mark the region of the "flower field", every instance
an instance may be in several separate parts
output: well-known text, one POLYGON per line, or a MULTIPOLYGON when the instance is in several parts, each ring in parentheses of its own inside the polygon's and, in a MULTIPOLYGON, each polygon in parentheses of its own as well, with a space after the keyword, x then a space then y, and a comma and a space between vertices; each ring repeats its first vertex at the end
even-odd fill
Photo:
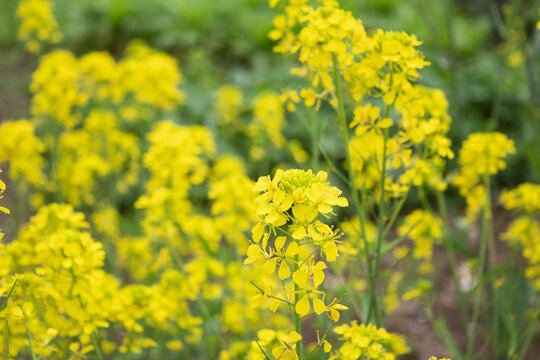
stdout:
POLYGON ((191 0, 121 1, 0 0, 0 52, 0 145, 0 351, 0 359, 40 359, 399 360, 534 360, 540 352, 540 1, 479 1, 477 5, 456 1, 338 0, 191 0))

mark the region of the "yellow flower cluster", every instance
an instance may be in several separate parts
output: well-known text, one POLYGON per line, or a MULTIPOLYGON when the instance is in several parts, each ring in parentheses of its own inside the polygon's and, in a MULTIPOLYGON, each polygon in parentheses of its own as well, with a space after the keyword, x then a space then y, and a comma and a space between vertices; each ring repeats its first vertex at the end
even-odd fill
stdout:
POLYGON ((504 190, 501 195, 500 202, 506 210, 516 210, 524 214, 518 217, 511 222, 506 232, 500 238, 508 240, 515 246, 520 246, 522 249, 522 253, 527 262, 525 274, 530 280, 535 290, 540 291, 540 222, 536 216, 540 211, 540 185, 528 183, 522 183, 517 188, 510 190, 504 190))
POLYGON ((428 265, 427 268, 431 268, 429 265, 433 256, 432 249, 434 243, 438 243, 441 239, 442 235, 442 227, 439 219, 435 217, 432 213, 427 211, 418 209, 405 217, 402 225, 398 227, 398 236, 405 236, 413 241, 414 247, 412 252, 413 258, 422 261, 422 265, 428 265))
POLYGON ((56 44, 62 40, 62 34, 58 29, 58 25, 53 13, 53 9, 54 3, 50 0, 20 0, 16 13, 17 18, 21 21, 18 31, 18 38, 25 43, 26 50, 32 53, 39 53, 44 43, 56 44))
POLYGON ((253 181, 246 176, 246 171, 241 160, 235 157, 224 155, 216 160, 213 165, 209 180, 209 189, 208 198, 212 200, 211 211, 214 221, 215 226, 219 229, 223 229, 223 235, 226 241, 239 247, 238 251, 243 252, 247 246, 248 240, 243 233, 251 227, 251 218, 254 211, 254 197, 253 193, 244 190, 253 187, 253 181))
POLYGON ((335 93, 335 84, 331 74, 335 65, 343 71, 345 81, 350 85, 351 95, 355 101, 360 101, 366 94, 382 97, 387 104, 391 104, 411 86, 410 82, 419 77, 417 70, 428 64, 423 58, 422 54, 415 49, 420 43, 415 36, 397 32, 379 30, 371 36, 367 36, 361 21, 355 18, 350 12, 340 9, 337 1, 325 1, 318 7, 314 8, 309 5, 309 1, 289 1, 285 6, 283 15, 277 16, 274 20, 274 29, 269 35, 272 40, 280 40, 274 51, 284 53, 298 53, 300 62, 306 67, 312 78, 311 85, 316 87, 321 83, 325 91, 319 92, 309 89, 304 89, 301 94, 308 106, 313 105, 318 98, 335 93), (302 25, 299 33, 295 34, 296 25, 302 25))
POLYGON ((268 149, 272 146, 279 149, 288 144, 291 151, 301 159, 305 154, 301 154, 302 150, 287 142, 282 133, 286 124, 285 106, 289 109, 294 108, 294 103, 301 101, 297 93, 292 91, 279 94, 272 91, 264 91, 256 95, 249 105, 244 105, 244 95, 240 89, 232 85, 225 85, 217 89, 214 107, 216 118, 220 133, 224 138, 234 138, 240 135, 248 136, 250 157, 255 161, 269 156, 268 149), (252 116, 248 121, 247 116, 252 116))
MULTIPOLYGON (((247 130, 248 137, 257 137, 263 135, 269 139, 274 146, 280 148, 284 146, 286 141, 282 134, 283 128, 285 124, 285 111, 279 95, 272 92, 265 92, 257 95, 251 104, 253 109, 253 118, 247 130)), ((264 143, 259 144, 264 146, 264 143)))
POLYGON ((39 186, 44 184, 45 180, 42 170, 44 165, 44 160, 42 154, 45 150, 45 147, 41 140, 34 135, 34 125, 28 120, 22 119, 20 120, 3 122, 0 126, 0 135, 3 139, 0 145, 0 161, 10 161, 10 177, 19 182, 39 186))
POLYGON ((510 240, 515 246, 521 246, 523 256, 527 261, 527 266, 524 274, 530 279, 534 288, 538 291, 540 291, 540 223, 535 219, 529 216, 522 216, 512 221, 507 231, 502 235, 502 239, 510 240))
POLYGON ((495 132, 493 133, 473 133, 465 140, 459 153, 459 161, 460 171, 453 181, 453 185, 458 187, 460 194, 465 197, 467 204, 467 219, 472 222, 478 215, 480 211, 485 205, 486 193, 485 183, 487 177, 495 175, 501 170, 506 169, 506 163, 504 159, 507 155, 515 153, 514 143, 503 134, 495 132))
POLYGON ((252 230, 254 243, 252 246, 260 243, 261 238, 268 238, 267 227, 275 234, 277 228, 287 228, 292 239, 299 241, 310 238, 319 246, 321 253, 325 255, 327 260, 331 262, 336 260, 338 253, 336 242, 339 232, 315 218, 320 214, 331 214, 334 206, 347 207, 348 203, 346 198, 340 197, 341 191, 335 187, 331 187, 326 180, 328 174, 323 171, 313 174, 310 169, 308 171, 293 169, 288 171, 278 170, 273 179, 269 176, 259 178, 254 189, 263 193, 256 198, 258 222, 252 230))
POLYGON ((382 175, 383 154, 386 155, 386 172, 396 174, 385 178, 385 191, 392 196, 400 196, 412 186, 426 185, 439 191, 447 189, 442 174, 446 157, 451 159, 454 155, 450 149, 451 142, 446 136, 451 122, 448 112, 448 104, 443 93, 439 90, 426 88, 418 85, 410 85, 392 105, 401 117, 400 121, 396 123, 386 114, 381 114, 381 109, 370 104, 357 106, 350 126, 355 128, 355 136, 351 139, 349 148, 356 176, 358 188, 371 191, 377 196, 380 191, 380 179, 382 175), (390 130, 396 128, 391 136, 390 130))
POLYGON ((530 213, 540 212, 540 184, 524 183, 519 185, 516 189, 503 191, 500 197, 500 202, 506 209, 519 210, 530 213))
MULTIPOLYGON (((202 236, 205 240, 209 240, 209 233, 205 234, 201 232, 215 230, 200 226, 203 219, 192 213, 192 205, 188 195, 192 186, 200 185, 207 177, 210 170, 209 159, 215 155, 215 145, 211 133, 205 128, 201 126, 181 126, 169 121, 161 121, 147 136, 150 144, 150 148, 143 158, 144 164, 152 176, 146 186, 147 192, 136 202, 136 207, 146 210, 143 225, 147 234, 164 238, 176 238, 180 236, 178 226, 189 235, 195 238, 202 236)), ((215 247, 215 241, 220 240, 215 236, 211 236, 215 247)))
POLYGON ((240 89, 232 85, 223 85, 217 90, 216 95, 215 109, 218 117, 218 124, 222 126, 234 126, 238 127, 242 110, 243 110, 243 95, 240 89))
POLYGON ((83 108, 88 105, 97 106, 105 106, 111 108, 119 107, 119 116, 124 120, 138 120, 148 118, 152 111, 172 110, 185 99, 184 94, 177 88, 182 79, 182 75, 174 59, 169 55, 153 50, 138 42, 129 44, 125 57, 117 62, 107 52, 98 52, 90 53, 78 59, 70 52, 63 50, 53 51, 42 58, 40 65, 34 74, 30 88, 34 96, 32 100, 31 111, 33 116, 61 124, 68 129, 79 125, 83 119, 83 108))
MULTIPOLYGON (((76 359, 93 350, 94 346, 92 339, 114 323, 120 326, 144 343, 153 344, 148 340, 144 340, 141 333, 142 329, 123 302, 126 300, 120 292, 118 281, 103 270, 104 252, 100 243, 96 242, 87 231, 88 227, 83 214, 74 212, 71 206, 52 204, 42 208, 31 220, 29 225, 22 230, 18 238, 6 247, 6 255, 0 266, 1 290, 12 285, 12 275, 17 274, 18 283, 11 297, 5 312, 0 315, 8 323, 10 340, 10 355, 16 357, 28 346, 33 346, 35 352, 42 357, 64 359, 76 359)), ((126 344, 118 343, 118 351, 137 351, 138 349, 127 348, 121 349, 126 344)))
POLYGON ((311 80, 309 86, 300 92, 307 106, 319 105, 326 98, 337 109, 339 101, 336 85, 342 76, 345 83, 345 89, 354 101, 354 117, 350 126, 355 128, 355 136, 350 142, 349 150, 356 175, 356 186, 380 197, 380 179, 383 173, 391 173, 396 175, 386 177, 384 189, 390 196, 401 196, 412 186, 427 185, 441 192, 447 187, 442 175, 445 158, 453 158, 450 141, 446 136, 451 121, 447 113, 448 105, 443 92, 413 84, 419 77, 418 70, 429 64, 416 48, 420 43, 415 36, 397 32, 377 30, 371 37, 367 35, 360 20, 354 18, 351 13, 340 9, 337 1, 323 1, 319 7, 312 7, 309 1, 288 1, 285 6, 283 15, 278 15, 274 21, 274 29, 269 36, 279 42, 274 51, 285 53, 297 53, 303 69, 293 71, 298 74, 307 74, 311 80), (385 113, 370 104, 359 105, 366 96, 381 97, 386 105, 385 113), (400 121, 391 120, 391 106, 401 117, 400 121), (394 124, 396 129, 389 132, 394 124), (301 29, 296 33, 299 24, 301 29))
POLYGON ((79 58, 64 50, 54 51, 42 57, 39 67, 33 74, 31 112, 33 118, 5 122, 0 127, 0 135, 5 139, 0 146, 0 161, 10 161, 10 176, 34 191, 32 204, 36 207, 52 196, 56 199, 67 201, 73 205, 106 208, 110 204, 120 201, 139 181, 141 150, 144 146, 140 126, 133 123, 147 121, 173 109, 183 101, 184 95, 178 88, 182 75, 173 57, 151 49, 139 42, 131 42, 127 49, 126 56, 117 62, 107 52, 93 52, 79 58), (45 162, 45 155, 50 162, 45 162))
POLYGON ((371 324, 367 325, 363 324, 359 325, 354 321, 349 325, 347 324, 336 327, 333 331, 339 335, 344 342, 334 355, 329 358, 332 360, 352 360, 356 359, 377 360, 394 360, 399 356, 408 353, 410 350, 402 336, 388 332, 382 328, 378 328, 371 324))
POLYGON ((105 182, 108 177, 114 177, 116 187, 113 191, 122 195, 133 185, 137 183, 138 177, 140 154, 138 138, 134 135, 121 130, 114 113, 106 110, 93 109, 84 121, 84 125, 81 129, 62 132, 58 146, 59 159, 57 177, 61 185, 61 190, 66 200, 77 207, 83 204, 94 205, 95 201, 95 189, 105 182))
MULTIPOLYGON (((327 175, 323 170, 314 175, 311 171, 292 169, 286 171, 278 170, 273 179, 269 176, 259 178, 253 190, 261 192, 256 201, 257 224, 252 228, 253 242, 248 248, 244 264, 257 264, 259 269, 263 269, 263 276, 253 285, 260 291, 249 301, 255 308, 266 304, 273 312, 283 303, 289 305, 297 315, 297 332, 301 320, 299 316, 305 316, 311 313, 311 308, 317 316, 324 313, 335 322, 339 321, 340 315, 339 311, 348 309, 335 299, 328 304, 324 301, 326 295, 321 286, 325 278, 326 263, 314 256, 318 251, 329 263, 337 260, 340 232, 317 219, 318 214, 325 216, 333 213, 333 206, 345 207, 349 204, 344 197, 340 197, 341 191, 335 187, 331 187, 327 181, 327 175), (283 281, 283 291, 275 291, 272 284, 276 270, 278 278, 283 281)), ((286 357, 297 360, 298 353, 293 350, 286 357)), ((280 352, 274 348, 272 352, 280 352)))

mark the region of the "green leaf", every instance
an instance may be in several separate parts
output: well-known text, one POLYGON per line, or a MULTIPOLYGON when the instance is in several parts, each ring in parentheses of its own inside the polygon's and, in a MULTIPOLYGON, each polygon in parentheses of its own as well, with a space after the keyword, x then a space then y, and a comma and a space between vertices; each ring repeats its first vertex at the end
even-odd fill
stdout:
POLYGON ((459 359, 463 357, 449 329, 445 318, 441 316, 435 320, 435 327, 438 332, 441 336, 446 345, 450 350, 453 354, 454 358, 459 359))

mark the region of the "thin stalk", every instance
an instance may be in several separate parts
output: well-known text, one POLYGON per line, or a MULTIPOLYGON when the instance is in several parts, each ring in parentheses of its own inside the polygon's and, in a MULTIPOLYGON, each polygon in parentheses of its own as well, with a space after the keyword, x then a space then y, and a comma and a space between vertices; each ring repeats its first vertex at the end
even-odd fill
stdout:
POLYGON ((258 341, 259 340, 255 340, 256 343, 261 351, 264 355, 266 359, 271 360, 273 360, 272 356, 271 358, 270 356, 264 349, 260 344, 258 341))
MULTIPOLYGON (((300 301, 299 286, 295 281, 294 283, 294 305, 293 310, 295 326, 295 330, 298 334, 302 335, 301 317, 296 311, 296 304, 300 301)), ((302 339, 296 343, 296 352, 299 359, 303 359, 302 339)), ((295 256, 294 269, 295 273, 299 268, 299 255, 297 254, 295 256)), ((298 247, 300 242, 297 240, 298 247)))
MULTIPOLYGON (((337 114, 338 114, 340 130, 345 148, 349 179, 349 186, 361 228, 361 236, 363 240, 365 260, 367 264, 368 272, 368 278, 372 279, 372 262, 369 253, 369 244, 366 237, 365 224, 365 210, 363 204, 360 200, 356 186, 356 177, 354 172, 352 158, 349 149, 349 142, 348 129, 342 94, 340 73, 339 73, 337 57, 333 54, 333 70, 336 89, 337 105, 337 114)), ((378 312, 378 304, 370 301, 368 306, 367 319, 367 323, 370 320, 372 311, 378 312), (371 309, 373 305, 375 310, 371 309)), ((375 297, 375 290, 369 286, 369 291, 372 296, 375 297)))
MULTIPOLYGON (((284 299, 272 295, 268 296, 273 299, 277 300, 286 304, 290 306, 294 307, 295 304, 292 303, 284 299)), ((258 290, 263 293, 265 292, 257 285, 252 281, 249 282, 258 290)))
POLYGON ((327 336, 330 330, 334 327, 336 323, 334 321, 327 329, 322 337, 314 349, 308 354, 304 360, 306 360, 310 359, 313 354, 317 351, 326 339, 327 336))
POLYGON ((14 283, 11 288, 7 296, 4 301, 0 306, 0 312, 4 310, 7 306, 9 300, 12 295, 13 292, 17 284, 18 280, 19 279, 15 279, 14 283))
MULTIPOLYGON (((183 273, 185 268, 184 264, 182 259, 178 253, 172 238, 167 235, 167 243, 169 247, 169 251, 174 263, 179 271, 183 273)), ((195 300, 202 314, 204 319, 211 319, 211 314, 207 306, 201 296, 196 296, 195 300)), ((204 346, 202 350, 198 349, 198 351, 203 352, 203 351, 208 354, 212 352, 214 348, 213 344, 205 344, 208 346, 204 346)), ((206 320, 203 323, 203 332, 206 334, 215 331, 208 326, 206 320)), ((191 283, 187 281, 187 285, 190 291, 196 293, 192 287, 191 283)), ((219 343, 222 339, 218 336, 217 340, 219 343)))
POLYGON ((91 338, 98 360, 104 360, 104 358, 96 336, 94 331, 91 335, 91 338))
POLYGON ((348 186, 352 186, 349 179, 342 172, 338 170, 331 160, 326 152, 323 148, 319 146, 321 154, 322 154, 327 163, 327 164, 334 173, 348 186))
POLYGON ((9 358, 9 324, 7 319, 6 318, 5 325, 5 360, 8 360, 9 358))
POLYGON ((392 228, 392 227, 398 216, 402 208, 408 197, 408 195, 410 191, 411 186, 410 185, 407 191, 402 197, 399 201, 392 214, 389 221, 388 222, 385 227, 384 233, 384 237, 386 237, 389 232, 392 228))
MULTIPOLYGON (((175 249, 175 245, 170 237, 167 237, 167 242, 169 247, 169 251, 174 262, 178 270, 182 272, 184 269, 184 265, 183 261, 175 249)), ((197 304, 199 305, 200 309, 206 319, 210 317, 210 313, 206 305, 198 295, 197 297, 197 304)), ((187 283, 191 291, 195 292, 191 287, 190 283, 188 281, 187 283)))
MULTIPOLYGON (((486 230, 485 228, 489 253, 489 269, 490 271, 496 268, 496 253, 495 240, 493 232, 493 223, 491 197, 491 186, 489 174, 486 174, 483 180, 486 191, 486 230)), ((498 358, 497 346, 499 342, 499 323, 498 319, 499 305, 498 295, 493 281, 491 281, 491 291, 493 298, 492 321, 492 327, 495 350, 495 358, 498 358)))
MULTIPOLYGON (((476 331, 478 324, 479 313, 482 296, 482 286, 485 268, 487 245, 487 230, 489 223, 490 209, 487 208, 488 204, 486 203, 484 207, 481 226, 481 231, 479 257, 477 268, 477 277, 476 281, 477 285, 474 289, 472 320, 470 331, 468 335, 467 348, 467 359, 474 359, 473 351, 474 341, 476 338, 476 331)), ((486 196, 490 196, 486 187, 486 196)))
POLYGON ((538 319, 540 316, 540 309, 537 309, 532 317, 532 320, 523 337, 524 338, 522 344, 521 349, 517 358, 517 360, 522 360, 525 356, 529 350, 529 346, 533 339, 538 327, 538 319))
POLYGON ((26 323, 27 337, 29 344, 30 351, 32 359, 33 360, 37 360, 37 356, 36 356, 34 348, 32 339, 32 335, 30 329, 28 325, 28 323, 26 323))
POLYGON ((308 260, 314 255, 317 250, 319 250, 320 246, 318 246, 301 262, 298 266, 298 268, 301 268, 306 262, 308 260))
POLYGON ((458 270, 456 254, 453 242, 449 235, 451 234, 449 225, 446 204, 443 194, 439 191, 436 191, 436 195, 439 212, 443 226, 443 240, 446 246, 449 261, 456 291, 457 298, 464 327, 467 328, 468 318, 467 311, 461 290, 460 279, 458 270))
MULTIPOLYGON (((381 250, 384 234, 384 218, 386 209, 384 185, 385 184, 386 172, 387 143, 388 137, 388 129, 384 129, 383 154, 381 168, 380 190, 381 192, 379 202, 379 212, 377 222, 377 235, 376 250, 375 267, 372 273, 373 277, 372 282, 372 289, 376 289, 379 275, 379 271, 381 256, 381 250)), ((375 321, 377 326, 380 326, 380 314, 378 310, 375 313, 375 321)), ((377 301, 376 292, 372 291, 372 301, 375 305, 377 301)), ((386 117, 389 117, 390 107, 387 105, 386 117)))

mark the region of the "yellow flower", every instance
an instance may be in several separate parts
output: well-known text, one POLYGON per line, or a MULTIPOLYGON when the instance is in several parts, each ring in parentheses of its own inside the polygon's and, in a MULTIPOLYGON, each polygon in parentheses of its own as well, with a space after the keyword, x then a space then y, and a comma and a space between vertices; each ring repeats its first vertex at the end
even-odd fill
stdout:
POLYGON ((335 328, 334 332, 339 335, 344 344, 329 358, 333 360, 349 360, 361 358, 376 359, 393 359, 400 355, 407 354, 410 350, 402 336, 388 332, 383 328, 378 328, 372 324, 365 324, 357 325, 357 321, 353 321, 350 325, 342 325, 335 328))
POLYGON ((242 123, 240 116, 243 109, 243 95, 240 89, 231 85, 223 85, 217 90, 216 95, 215 110, 218 117, 218 124, 222 126, 229 126, 238 127, 242 123))
MULTIPOLYGON (((3 197, 3 194, 6 188, 6 186, 4 182, 0 179, 0 199, 4 198, 3 197)), ((10 210, 7 208, 3 206, 0 206, 0 211, 6 213, 6 214, 10 214, 10 210)), ((2 172, 1 168, 0 170, 0 174, 2 172)), ((0 236, 2 236, 1 234, 0 236)))
POLYGON ((458 187, 460 194, 466 198, 467 204, 467 220, 472 221, 476 218, 480 211, 484 206, 486 190, 482 184, 484 176, 491 176, 506 168, 506 163, 504 160, 507 155, 515 153, 514 142, 506 137, 503 133, 472 133, 464 142, 459 154, 460 173, 453 179, 453 185, 458 187))
POLYGON ((299 292, 300 294, 300 299, 295 306, 295 311, 301 315, 305 315, 309 313, 311 308, 309 300, 312 300, 314 310, 319 315, 326 311, 326 307, 323 301, 318 297, 324 294, 324 292, 316 290, 320 286, 325 279, 324 270, 326 267, 325 263, 319 261, 315 264, 307 264, 293 273, 293 280, 300 288, 299 292))
POLYGON ((298 360, 298 356, 294 348, 296 343, 302 339, 302 336, 295 331, 291 331, 288 335, 282 334, 278 334, 278 338, 282 345, 277 346, 272 349, 272 354, 276 359, 291 360, 298 360))
POLYGON ((44 163, 43 155, 45 147, 42 141, 36 137, 34 125, 29 120, 21 119, 22 120, 9 121, 3 122, 0 126, 0 138, 2 138, 0 145, 0 161, 9 161, 10 165, 10 177, 15 180, 35 186, 43 186, 45 182, 45 177, 43 173, 44 163))
POLYGON ((442 227, 438 218, 437 218, 429 212, 419 209, 406 216, 403 224, 398 227, 398 233, 401 237, 407 235, 407 237, 413 240, 414 244, 413 257, 420 260, 431 260, 432 256, 432 249, 433 243, 439 243, 442 235, 442 227))
POLYGON ((540 212, 540 185, 528 183, 524 183, 512 190, 503 190, 503 191, 500 197, 500 203, 507 209, 515 209, 524 211, 528 213, 540 212))
POLYGON ((260 135, 263 135, 267 137, 275 147, 282 148, 286 143, 286 141, 282 134, 283 129, 286 120, 283 105, 279 95, 272 92, 265 92, 256 96, 251 105, 253 110, 253 119, 247 128, 247 135, 253 138, 260 135))
POLYGON ((52 1, 48 0, 20 0, 15 16, 20 19, 21 23, 18 30, 18 38, 22 41, 26 43, 26 49, 32 53, 40 52, 42 43, 59 43, 62 39, 62 34, 58 29, 58 25, 52 11, 54 5, 52 1))

